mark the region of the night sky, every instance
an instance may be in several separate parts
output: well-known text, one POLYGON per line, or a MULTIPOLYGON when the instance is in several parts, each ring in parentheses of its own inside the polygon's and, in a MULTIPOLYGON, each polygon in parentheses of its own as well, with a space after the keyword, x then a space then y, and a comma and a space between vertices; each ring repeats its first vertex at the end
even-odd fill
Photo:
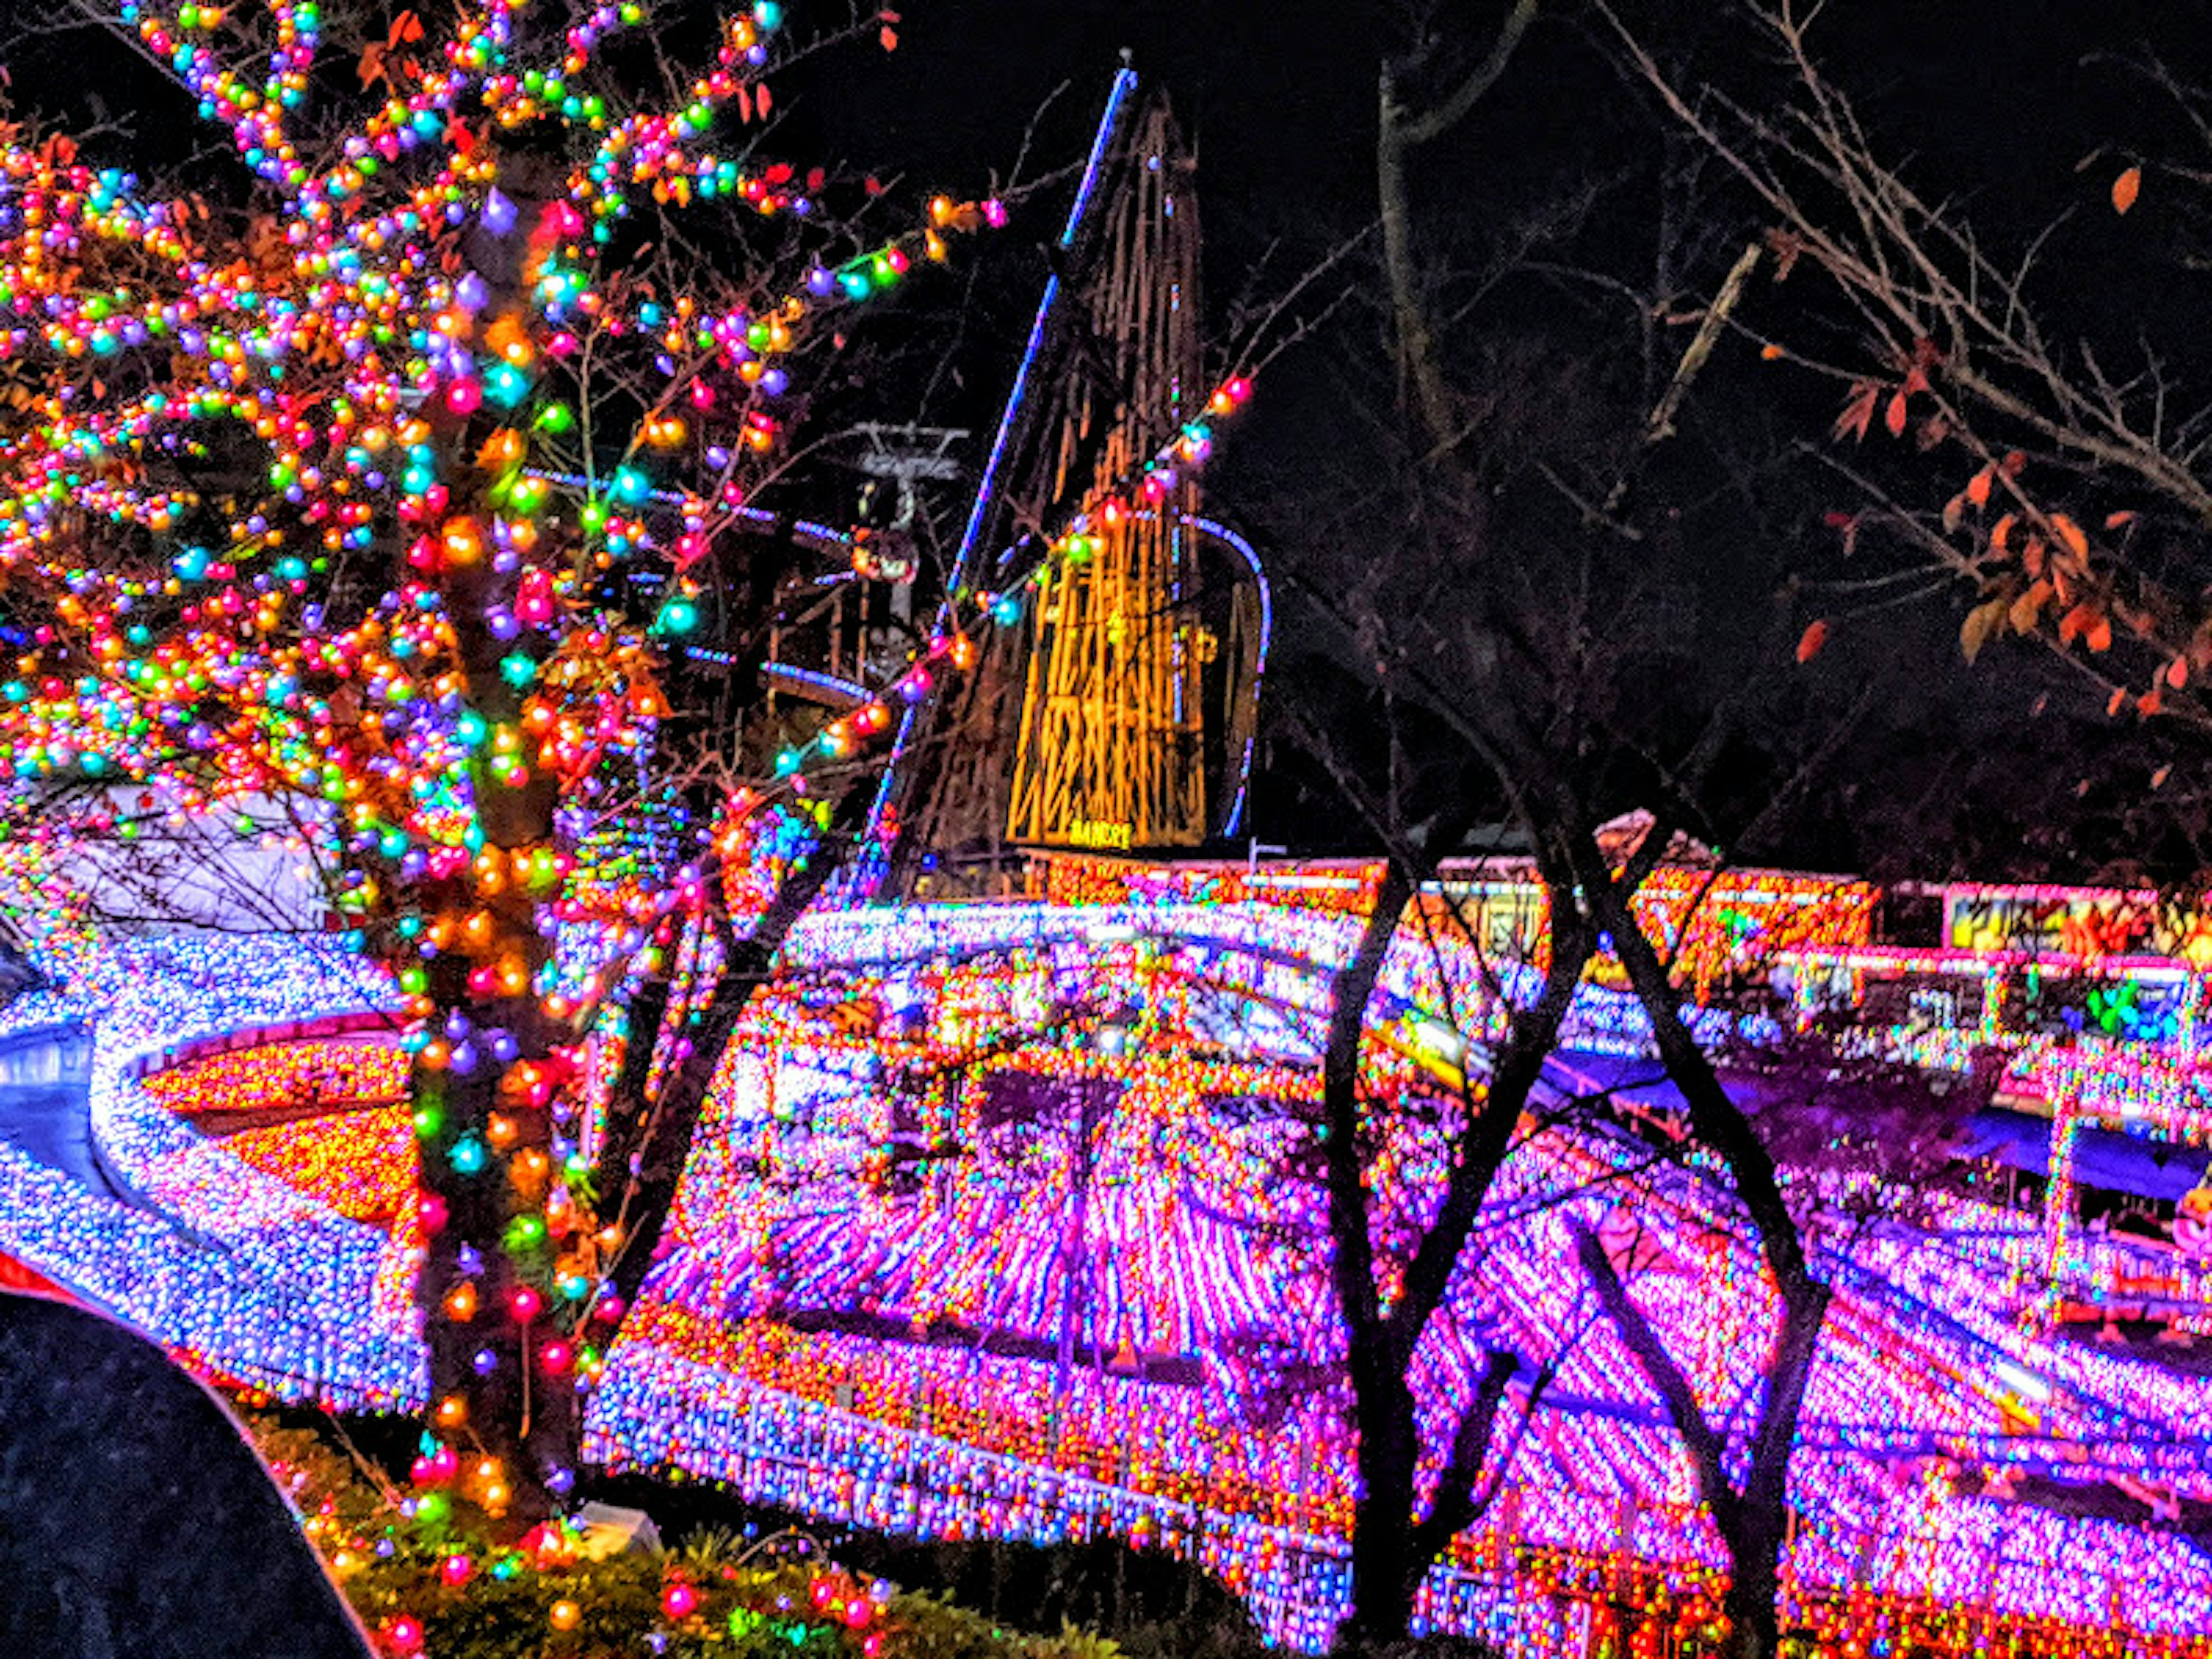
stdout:
MULTIPOLYGON (((1167 94, 1198 152, 1208 298, 1224 337, 1233 298, 1272 293, 1373 218, 1376 63, 1411 39, 1418 16, 1446 41, 1488 40, 1503 0, 1440 0, 1433 6, 1231 0, 905 0, 896 52, 848 44, 777 79, 782 125, 764 142, 780 153, 872 171, 896 192, 973 194, 1007 181, 1033 125, 1026 179, 1070 167, 1081 155, 1121 52, 1167 94)), ((1925 193, 1963 203, 1994 246, 2021 247, 2057 214, 2045 298, 2063 325, 2175 337, 2183 353, 2212 349, 2190 322, 2205 296, 2178 288, 2167 254, 2195 224, 2147 210, 2121 225, 2096 208, 2118 159, 2181 154, 2193 140, 2178 111, 2149 97, 2118 61, 2151 47, 2185 79, 2212 70, 2205 7, 2144 0, 2025 0, 2005 5, 1833 0, 1814 34, 1826 64, 1925 193)), ((1957 609, 1936 601, 1887 629, 1877 649, 1840 641, 1834 673, 1889 677, 1870 750, 1771 852, 1802 862, 1877 866, 1887 850, 1841 824, 1882 769, 1882 744, 1918 746, 1995 815, 1978 829, 1916 827, 1926 862, 1947 867, 2017 846, 2020 814, 2095 775, 2084 799, 2138 793, 2150 763, 2112 750, 2076 757, 2018 714, 2060 683, 2024 647, 1969 676, 1957 661, 1957 609)), ((1582 7, 1562 3, 1540 20, 1507 78, 1457 134, 1422 158, 1413 186, 1427 232, 1447 258, 1479 257, 1494 230, 1584 179, 1626 166, 1660 129, 1582 7)), ((1007 232, 960 250, 954 274, 920 285, 890 329, 902 364, 847 400, 846 414, 988 428, 1004 391, 1065 204, 1065 185, 1031 196, 1007 232)), ((1209 479, 1210 507, 1261 533, 1313 518, 1295 491, 1346 463, 1336 396, 1348 363, 1385 349, 1377 315, 1356 303, 1277 367, 1209 479)), ((95 156, 151 172, 192 153, 190 110, 118 40, 85 29, 15 38, 0 24, 0 55, 19 113, 69 130, 123 116, 132 131, 94 141, 95 156)), ((1776 82, 1750 30, 1711 0, 1621 6, 1646 36, 1757 107, 1776 82)), ((1312 846, 1330 841, 1329 812, 1290 769, 1261 791, 1264 835, 1312 846)), ((1827 389, 1753 380, 1723 365, 1715 391, 1765 401, 1816 440, 1833 412, 1827 389)), ((2126 850, 2088 833, 2027 860, 2054 873, 2085 873, 2126 850)), ((240 190, 235 169, 217 154, 185 161, 186 174, 211 194, 240 190)), ((664 1, 653 13, 677 38, 714 8, 664 1)), ((1792 510, 1808 526, 1834 505, 1810 482, 1792 510)), ((1730 235, 1756 234, 1756 211, 1741 214, 1730 235)), ((1506 298, 1529 319, 1549 301, 1506 298)), ((2053 718, 2070 719, 2069 690, 2059 686, 2053 718)), ((808 27, 815 8, 793 4, 793 26, 808 27)), ((1346 280, 1372 282, 1372 266, 1352 264, 1346 280)))

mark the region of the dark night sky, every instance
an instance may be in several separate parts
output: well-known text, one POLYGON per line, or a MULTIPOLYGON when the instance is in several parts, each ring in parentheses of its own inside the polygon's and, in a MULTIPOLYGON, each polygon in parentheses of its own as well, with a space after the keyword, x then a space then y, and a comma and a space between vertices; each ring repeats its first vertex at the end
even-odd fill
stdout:
MULTIPOLYGON (((1346 0, 902 0, 899 51, 848 46, 779 81, 787 125, 774 142, 803 164, 820 158, 873 169, 918 199, 937 190, 976 194, 1011 167, 1033 118, 1032 174, 1079 159, 1121 49, 1168 92, 1199 153, 1209 296, 1218 306, 1272 245, 1282 277, 1372 216, 1376 70, 1381 51, 1399 46, 1409 6, 1346 0)), ((2169 268, 2147 258, 2162 222, 2148 211, 2120 226, 2092 212, 2116 161, 2077 174, 2075 163, 2104 143, 2116 155, 2171 151, 2185 141, 2173 116, 2096 54, 2124 53, 2151 42, 2183 76, 2212 77, 2212 6, 2197 0, 1830 0, 1814 40, 1882 137, 1929 194, 1958 193, 1994 241, 2022 241, 2060 204, 2085 205, 2065 246, 2077 275, 2054 286, 2052 301, 2095 322, 2138 316, 2152 331, 2202 313, 2202 293, 2177 294, 2169 268)), ((1590 41, 1585 14, 1567 0, 1537 25, 1507 82, 1417 180, 1424 210, 1445 235, 1468 234, 1553 187, 1571 157, 1601 150, 1629 89, 1590 41)), ((962 247, 960 277, 916 300, 924 327, 945 329, 964 298, 970 306, 958 353, 959 385, 926 406, 892 395, 878 416, 987 426, 1003 392, 1065 198, 1041 198, 1005 233, 962 247)), ((84 33, 9 40, 9 24, 30 0, 0 0, 0 51, 18 106, 71 127, 101 112, 135 117, 139 143, 105 145, 100 157, 146 167, 181 150, 190 113, 113 40, 84 33)), ((1273 376, 1218 468, 1212 504, 1235 516, 1265 518, 1264 494, 1328 443, 1331 370, 1319 352, 1273 376)), ((1621 9, 1656 39, 1685 40, 1756 88, 1759 64, 1747 35, 1720 22, 1717 0, 1621 0, 1621 9)), ((1959 700, 1963 721, 1981 720, 1949 639, 1956 620, 1936 609, 1924 620, 1927 684, 1959 700)), ((1486 39, 1504 0, 1437 0, 1437 18, 1486 39)), ((703 0, 660 0, 659 18, 712 11, 703 0)), ((1816 836, 1808 857, 1859 852, 1816 836)), ((809 0, 791 0, 793 24, 806 26, 809 0)))

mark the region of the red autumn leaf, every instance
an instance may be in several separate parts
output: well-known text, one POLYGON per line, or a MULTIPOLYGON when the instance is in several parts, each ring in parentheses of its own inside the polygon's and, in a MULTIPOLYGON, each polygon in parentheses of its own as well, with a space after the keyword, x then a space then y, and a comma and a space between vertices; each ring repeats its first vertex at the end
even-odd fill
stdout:
POLYGON ((2129 694, 2124 687, 2118 687, 2113 690, 2108 701, 2106 714, 2110 717, 2117 716, 2127 701, 2129 694))
POLYGON ((2160 788, 2171 775, 2172 769, 2172 763, 2161 765, 2150 777, 2150 787, 2154 789, 2160 788))
POLYGON ((2128 212, 2136 203, 2141 186, 2141 170, 2139 167, 2130 167, 2116 178, 2112 188, 2112 199, 2115 212, 2123 215, 2128 212))
POLYGON ((759 116, 765 121, 773 109, 773 97, 769 85, 764 82, 757 85, 754 89, 756 106, 759 116))
POLYGON ((899 39, 896 30, 887 24, 879 30, 879 40, 885 52, 894 52, 897 48, 899 39))
POLYGON ((1854 386, 1832 431, 1838 440, 1849 435, 1856 440, 1863 440, 1870 423, 1880 393, 1879 386, 1870 382, 1861 382, 1854 386))
POLYGON ((2108 514, 2103 526, 2108 530, 2117 529, 2132 522, 2137 515, 2133 510, 2119 510, 2108 514))
POLYGON ((885 188, 879 179, 873 175, 869 175, 864 180, 864 188, 867 196, 873 197, 881 195, 885 188))
POLYGON ((2058 634, 2062 643, 2071 643, 2075 638, 2085 633, 2099 617, 2093 606, 2085 602, 2073 606, 2060 621, 2058 634))
POLYGON ((2027 459, 2024 453, 2017 449, 2008 453, 1999 465, 1999 471, 2008 479, 2016 478, 2025 467, 2027 459))
POLYGON ((1998 552, 2005 552, 2010 533, 2016 521, 2015 514, 2007 514, 2001 517, 1991 531, 1990 544, 1992 550, 1998 552))
POLYGON ((1966 492, 1967 499, 1977 507, 1986 507, 1990 497, 1993 481, 1994 469, 1985 465, 1970 481, 1966 492))
POLYGON ((1887 428, 1892 436, 1902 436, 1909 422, 1909 411, 1906 393, 1901 390, 1893 395, 1888 404, 1885 418, 1887 428))
POLYGON ((2146 717, 2154 715, 2161 712, 2163 706, 2162 690, 2154 689, 2137 700, 2137 707, 2140 713, 2146 717))
POLYGON ((2112 630, 2110 620, 2100 614, 2085 634, 2085 639, 2090 652, 2101 653, 2109 651, 2112 641, 2112 630))
POLYGON ((2168 665, 2165 673, 2166 683, 2173 689, 2181 690, 2186 686, 2189 677, 2189 665, 2185 657, 2176 657, 2168 665))
POLYGON ((395 50, 402 45, 418 43, 424 39, 424 27, 416 12, 411 9, 403 9, 391 26, 387 45, 395 50))
POLYGON ((787 163, 779 162, 768 167, 763 175, 765 180, 770 186, 780 186, 789 181, 793 175, 794 169, 787 163))
POLYGON ((1780 344, 1770 342, 1762 346, 1760 354, 1762 360, 1768 361, 1778 360, 1785 355, 1784 349, 1780 344))
POLYGON ((735 94, 742 123, 750 124, 753 118, 753 106, 750 88, 740 84, 735 94))
POLYGON ((1825 644, 1828 631, 1828 623, 1824 620, 1815 620, 1803 631, 1796 648, 1796 660, 1801 664, 1807 663, 1820 652, 1825 644))
POLYGON ((805 179, 805 187, 809 192, 817 192, 823 188, 827 178, 826 171, 819 167, 809 170, 805 179))

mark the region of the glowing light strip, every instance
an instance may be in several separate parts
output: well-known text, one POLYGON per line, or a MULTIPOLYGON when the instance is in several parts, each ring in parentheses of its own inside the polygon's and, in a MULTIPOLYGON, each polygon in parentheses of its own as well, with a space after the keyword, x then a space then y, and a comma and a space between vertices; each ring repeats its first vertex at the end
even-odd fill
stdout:
POLYGON ((763 665, 763 672, 771 678, 814 688, 861 704, 870 702, 875 695, 864 685, 820 672, 787 664, 770 662, 763 665))
MULTIPOLYGON (((972 563, 997 487, 999 472, 1027 392, 1029 379, 1045 339, 1046 331, 1063 285, 1060 273, 1054 272, 1048 282, 1016 374, 953 566, 951 592, 957 594, 970 585, 974 574, 972 563)), ((1058 246, 1063 252, 1072 247, 1093 197, 1124 105, 1135 88, 1136 75, 1126 66, 1116 76, 1080 184, 1058 246)))
MULTIPOLYGON (((975 575, 972 568, 1016 420, 1025 399, 1029 379, 1044 342, 1047 327, 1063 285, 1057 271, 1048 279, 952 566, 947 593, 939 611, 941 626, 954 620, 954 598, 969 586, 975 575)), ((1126 66, 1117 73, 1060 246, 1063 251, 1072 245, 1092 197, 1123 106, 1136 85, 1135 70, 1126 66)), ((926 702, 919 700, 904 709, 866 826, 866 839, 877 838, 883 814, 890 803, 902 763, 926 702)))
MULTIPOLYGON (((851 548, 851 534, 824 523, 795 519, 791 521, 794 535, 825 544, 842 554, 851 548)), ((525 475, 587 494, 594 494, 598 487, 585 475, 526 468, 525 475)), ((716 512, 757 525, 773 526, 784 516, 769 509, 748 506, 715 507, 716 512)), ((680 491, 656 489, 647 490, 645 499, 671 506, 714 506, 702 498, 680 491)))
MULTIPOLYGON (((1260 635, 1251 694, 1255 709, 1259 706, 1272 640, 1273 623, 1272 590, 1259 555, 1246 538, 1216 520, 1201 517, 1189 520, 1194 527, 1220 540, 1237 551, 1248 565, 1257 588, 1261 609, 1260 635)), ((1233 836, 1239 831, 1248 802, 1252 754, 1256 738, 1256 725, 1254 734, 1247 738, 1240 764, 1237 795, 1221 832, 1225 836, 1233 836)))

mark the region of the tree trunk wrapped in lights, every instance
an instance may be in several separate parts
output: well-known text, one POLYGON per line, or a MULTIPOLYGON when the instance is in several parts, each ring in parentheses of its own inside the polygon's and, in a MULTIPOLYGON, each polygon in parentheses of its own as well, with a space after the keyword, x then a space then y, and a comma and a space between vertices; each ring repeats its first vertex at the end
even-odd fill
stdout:
MULTIPOLYGON (((233 140, 242 213, 85 164, 68 140, 0 134, 0 291, 10 303, 10 395, 0 407, 0 584, 27 642, 0 689, 0 744, 25 782, 9 805, 33 815, 58 780, 161 785, 189 811, 234 815, 245 798, 283 800, 318 834, 335 933, 394 972, 409 1016, 422 1193, 403 1224, 419 1251, 434 1444, 416 1468, 518 1531, 554 1513, 572 1470, 599 1247, 580 1152, 574 1047, 622 963, 682 890, 700 848, 720 836, 726 791, 678 828, 673 854, 613 880, 577 862, 580 833, 624 819, 669 713, 663 664, 744 561, 730 532, 784 451, 785 402, 818 327, 947 252, 946 236, 997 214, 941 198, 908 233, 864 242, 835 222, 840 185, 727 153, 738 127, 767 112, 783 6, 764 0, 724 17, 691 71, 639 76, 661 53, 643 7, 472 0, 448 25, 279 0, 224 8, 118 2, 111 20, 233 140), (556 963, 556 923, 597 932, 595 962, 556 963), (340 64, 325 32, 368 41, 340 64)), ((655 1167, 680 1167, 682 1146, 662 1139, 655 1167)), ((817 747, 846 757, 853 733, 836 730, 817 747)))

